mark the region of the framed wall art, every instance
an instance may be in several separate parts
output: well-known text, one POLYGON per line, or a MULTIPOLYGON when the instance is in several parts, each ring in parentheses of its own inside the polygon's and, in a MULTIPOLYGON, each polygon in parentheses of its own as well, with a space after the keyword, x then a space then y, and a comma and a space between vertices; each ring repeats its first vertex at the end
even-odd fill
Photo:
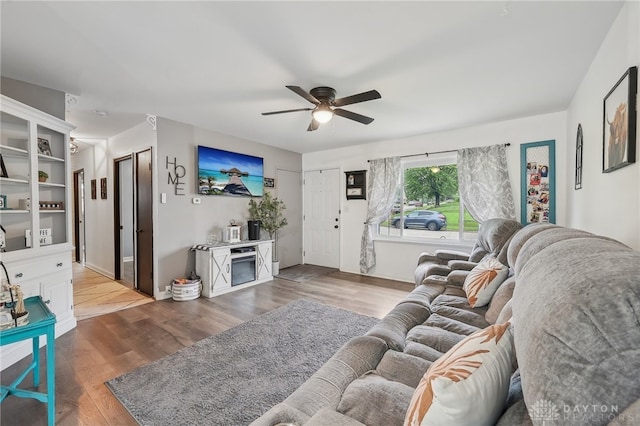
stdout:
POLYGON ((603 173, 611 172, 635 162, 636 152, 636 126, 637 114, 636 107, 637 85, 637 67, 630 67, 604 98, 603 113, 603 144, 602 167, 603 173))
POLYGON ((265 188, 275 188, 275 180, 274 178, 270 178, 264 177, 264 179, 263 184, 265 188))
POLYGON ((91 179, 91 199, 96 199, 97 197, 97 184, 96 179, 91 179))
POLYGON ((582 181, 583 159, 583 133, 581 124, 579 122, 577 129, 576 142, 575 175, 575 189, 577 190, 582 188, 582 181))
POLYGON ((101 187, 101 199, 107 199, 107 178, 105 177, 100 179, 101 187))
POLYGON ((345 172, 346 176, 346 197, 348 200, 359 199, 366 200, 366 170, 360 170, 358 171, 351 171, 345 172))
POLYGON ((532 223, 555 223, 555 208, 556 204, 555 181, 556 177, 555 158, 555 140, 521 144, 521 224, 526 225, 532 223))

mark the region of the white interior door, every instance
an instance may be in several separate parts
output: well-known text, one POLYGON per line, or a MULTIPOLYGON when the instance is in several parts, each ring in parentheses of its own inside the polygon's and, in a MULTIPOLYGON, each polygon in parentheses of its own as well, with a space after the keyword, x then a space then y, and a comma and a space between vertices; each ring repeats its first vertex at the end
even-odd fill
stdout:
POLYGON ((312 171, 305 172, 304 187, 304 263, 335 268, 339 268, 340 260, 340 227, 339 190, 340 186, 338 169, 330 169, 326 170, 312 171))

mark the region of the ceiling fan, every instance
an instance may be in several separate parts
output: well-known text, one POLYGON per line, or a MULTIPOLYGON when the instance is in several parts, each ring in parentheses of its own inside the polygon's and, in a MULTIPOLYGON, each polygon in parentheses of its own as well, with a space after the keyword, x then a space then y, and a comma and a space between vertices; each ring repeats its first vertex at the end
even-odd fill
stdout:
POLYGON ((264 115, 270 115, 302 111, 312 111, 312 119, 307 131, 312 131, 317 130, 320 124, 327 123, 335 115, 356 121, 368 125, 375 119, 339 108, 348 105, 382 98, 380 94, 376 89, 346 97, 335 99, 336 92, 333 88, 327 87, 317 87, 312 89, 308 92, 298 86, 285 86, 289 89, 316 106, 313 108, 302 108, 261 113, 264 115))

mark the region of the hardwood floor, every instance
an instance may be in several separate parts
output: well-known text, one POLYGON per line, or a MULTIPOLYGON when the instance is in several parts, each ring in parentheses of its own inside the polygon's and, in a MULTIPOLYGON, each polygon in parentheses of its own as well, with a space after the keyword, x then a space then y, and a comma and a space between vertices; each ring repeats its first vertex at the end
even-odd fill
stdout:
MULTIPOLYGON (((158 301, 79 321, 77 328, 56 339, 56 425, 136 425, 135 421, 115 398, 103 383, 108 380, 165 356, 205 338, 219 333, 297 299, 306 299, 380 318, 388 312, 414 288, 412 284, 339 272, 302 282, 277 279, 267 283, 208 299, 203 298, 184 302, 170 300, 158 301)), ((0 425, 46 425, 46 405, 31 399, 23 399, 10 396, 0 405, 0 425)), ((29 363, 24 359, 2 372, 1 383, 5 385, 11 382, 29 363)), ((44 391, 46 383, 39 386, 44 391)), ((30 376, 23 383, 29 384, 30 376)))
POLYGON ((73 285, 74 303, 74 313, 78 321, 93 317, 152 302, 155 300, 152 297, 146 296, 132 289, 131 286, 112 280, 78 263, 73 263, 73 273, 74 281, 73 285))

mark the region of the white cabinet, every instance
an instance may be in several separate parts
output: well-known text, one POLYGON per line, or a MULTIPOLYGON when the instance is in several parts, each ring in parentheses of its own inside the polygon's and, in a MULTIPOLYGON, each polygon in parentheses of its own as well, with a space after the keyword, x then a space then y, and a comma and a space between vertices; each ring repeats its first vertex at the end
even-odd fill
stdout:
POLYGON ((231 269, 230 248, 221 248, 211 249, 207 251, 200 250, 196 252, 196 272, 201 278, 203 287, 202 291, 202 295, 206 297, 212 297, 215 293, 219 293, 231 287, 231 269))
MULTIPOLYGON (((77 326, 73 313, 71 219, 71 177, 69 143, 69 133, 74 127, 61 120, 5 96, 0 96, 0 150, 3 166, 0 182, 0 193, 2 197, 2 207, 0 211, 0 223, 6 232, 4 252, 0 255, 9 275, 11 283, 20 285, 26 297, 40 295, 56 316, 56 337, 77 326)), ((8 366, 30 353, 30 344, 22 342, 1 347, 2 369, 8 366)), ((2 281, 5 282, 4 271, 0 271, 2 281)))
POLYGON ((212 297, 265 282, 273 278, 271 271, 271 240, 261 241, 234 243, 221 243, 213 245, 199 245, 194 247, 196 254, 195 260, 196 274, 201 277, 203 289, 201 294, 205 297, 212 297))
POLYGON ((257 275, 258 279, 272 278, 272 245, 271 241, 263 243, 257 245, 257 275))

